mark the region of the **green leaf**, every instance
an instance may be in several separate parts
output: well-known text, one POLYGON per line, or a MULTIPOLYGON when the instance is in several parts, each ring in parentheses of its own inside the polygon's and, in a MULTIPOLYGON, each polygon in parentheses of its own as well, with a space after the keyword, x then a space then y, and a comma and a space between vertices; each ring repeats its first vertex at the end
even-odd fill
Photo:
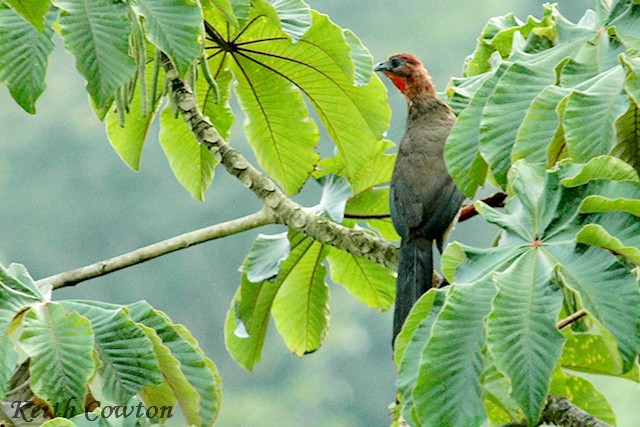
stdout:
POLYGON ((447 167, 452 177, 462 192, 468 197, 473 197, 478 187, 484 184, 487 170, 487 164, 480 154, 479 148, 480 134, 480 125, 481 117, 489 96, 494 90, 500 78, 507 68, 505 64, 490 74, 477 91, 466 109, 461 112, 456 123, 453 127, 451 133, 446 142, 444 156, 447 167))
POLYGON ((45 297, 35 285, 26 280, 24 282, 15 277, 16 269, 13 264, 6 270, 0 263, 0 294, 3 296, 0 299, 0 336, 5 336, 10 324, 18 314, 23 312, 28 308, 43 301, 45 297))
POLYGON ((320 156, 314 151, 319 138, 319 132, 314 122, 308 116, 308 112, 301 95, 288 80, 267 72, 262 72, 265 66, 241 55, 231 67, 238 80, 235 88, 241 106, 247 117, 244 128, 248 139, 255 153, 259 164, 277 182, 281 185, 287 195, 296 194, 306 181, 320 156))
POLYGON ((331 278, 333 282, 343 285, 347 290, 350 293, 369 307, 385 310, 389 309, 395 298, 395 278, 390 270, 364 258, 357 257, 335 248, 331 248, 327 256, 330 266, 331 278))
POLYGON ((90 320, 95 336, 95 344, 100 365, 98 371, 102 377, 104 386, 103 391, 108 399, 113 402, 122 405, 128 401, 148 384, 161 384, 162 378, 158 363, 150 341, 142 331, 130 318, 124 308, 119 307, 108 309, 92 304, 88 301, 63 301, 62 305, 69 311, 75 311, 90 320))
POLYGON ((30 0, 27 4, 22 0, 2 0, 8 5, 18 14, 34 27, 42 34, 47 26, 46 17, 50 9, 50 0, 30 0))
POLYGON ((222 138, 228 140, 230 133, 231 127, 234 122, 235 116, 229 105, 229 101, 231 94, 231 84, 232 76, 230 72, 226 70, 217 74, 215 79, 218 89, 219 98, 216 99, 214 88, 210 87, 205 78, 201 74, 198 78, 196 88, 196 95, 204 115, 210 118, 214 126, 222 138))
POLYGON ((518 405, 510 396, 511 384, 509 380, 504 374, 499 371, 495 365, 495 361, 489 352, 485 352, 485 356, 487 360, 485 364, 488 366, 482 376, 482 383, 484 390, 483 399, 488 418, 491 422, 491 425, 501 425, 506 424, 514 420, 522 420, 524 416, 518 405))
POLYGON ((265 280, 275 278, 279 272, 281 263, 289 256, 290 250, 290 244, 286 232, 272 235, 259 234, 254 241, 250 250, 246 256, 243 263, 243 271, 250 282, 257 283, 261 282, 265 280))
POLYGON ((622 360, 618 351, 616 342, 614 337, 601 327, 603 326, 598 321, 598 329, 590 331, 586 333, 577 333, 568 328, 564 332, 566 339, 565 345, 561 359, 561 366, 571 370, 603 375, 622 377, 639 382, 638 368, 635 364, 632 370, 625 374, 623 372, 623 365, 622 360))
POLYGON ((483 367, 481 351, 485 344, 484 321, 490 310, 490 302, 494 297, 496 290, 491 280, 488 278, 472 285, 454 285, 450 288, 444 305, 434 322, 429 340, 422 351, 418 378, 413 393, 413 397, 420 421, 423 425, 470 426, 478 426, 487 418, 481 401, 482 391, 480 379, 483 367))
POLYGON ((640 238, 638 233, 640 228, 640 223, 636 217, 633 217, 627 224, 634 229, 629 231, 628 238, 635 240, 631 243, 623 243, 620 239, 609 234, 605 228, 598 224, 587 224, 576 236, 578 242, 601 247, 617 254, 624 256, 629 259, 637 265, 640 265, 640 238))
MULTIPOLYGON (((36 395, 53 407, 63 407, 66 401, 83 402, 87 391, 87 382, 93 375, 96 368, 93 356, 94 336, 90 323, 86 318, 74 312, 66 312, 62 305, 50 302, 31 308, 24 317, 23 322, 24 328, 19 340, 19 345, 27 356, 31 358, 29 369, 31 381, 30 387, 36 395)), ((79 411, 80 407, 74 407, 72 410, 79 411)))
POLYGON ((328 309, 329 291, 324 279, 326 272, 323 262, 326 252, 322 244, 300 234, 290 234, 291 250, 288 258, 282 263, 280 271, 276 280, 280 287, 273 302, 272 313, 276 327, 290 350, 298 356, 317 350, 328 330, 329 307, 328 309))
POLYGON ((511 163, 511 153, 517 132, 532 102, 542 89, 555 82, 555 76, 552 66, 555 61, 554 57, 531 64, 514 63, 506 70, 496 85, 494 90, 487 100, 480 123, 480 138, 479 147, 480 151, 492 170, 495 177, 503 187, 506 183, 506 176, 511 163))
POLYGON ((555 10, 555 6, 549 5, 544 5, 544 12, 545 18, 539 21, 530 17, 526 23, 522 22, 512 13, 502 16, 491 18, 486 25, 478 39, 478 43, 475 52, 467 61, 465 65, 465 76, 471 76, 489 71, 491 67, 491 59, 494 52, 498 52, 502 58, 506 58, 511 51, 514 35, 517 31, 525 38, 539 27, 543 28, 550 25, 550 16, 555 10))
MULTIPOLYGON (((35 114, 35 102, 46 88, 45 77, 49 57, 54 47, 52 25, 56 18, 56 12, 46 13, 46 23, 43 19, 41 31, 30 25, 12 9, 0 8, 0 83, 6 84, 12 96, 21 107, 31 114, 35 114)), ((30 11, 31 7, 20 6, 20 8, 30 11)), ((17 1, 11 2, 17 5, 23 4, 17 1)), ((37 8, 34 8, 34 13, 38 13, 37 8)), ((46 1, 48 10, 48 1, 46 1)))
POLYGON ((202 47, 199 41, 203 17, 200 7, 193 0, 166 0, 162 1, 152 0, 131 0, 131 6, 136 13, 144 18, 143 23, 149 40, 172 59, 181 77, 185 75, 189 66, 200 54, 202 47))
POLYGON ((526 113, 520 126, 517 131, 515 141, 511 155, 511 161, 514 162, 522 158, 529 160, 531 162, 547 162, 547 147, 553 140, 559 130, 560 120, 557 110, 557 108, 562 99, 568 95, 569 90, 558 86, 548 86, 540 92, 532 102, 526 113))
MULTIPOLYGON (((162 98, 161 96, 164 88, 164 74, 159 73, 156 92, 154 99, 156 100, 155 105, 150 105, 150 94, 145 93, 144 95, 147 99, 148 110, 146 115, 143 115, 141 85, 137 83, 132 99, 124 116, 124 126, 120 126, 118 115, 115 106, 109 110, 106 116, 106 129, 109 141, 123 161, 133 170, 139 170, 143 146, 145 142, 148 131, 155 117, 155 114, 162 98)), ((151 82, 153 76, 154 63, 150 62, 145 69, 147 82, 151 82)))
POLYGON ((204 193, 211 183, 214 175, 214 169, 217 164, 213 155, 205 147, 198 143, 193 133, 185 122, 182 117, 174 117, 172 109, 167 106, 162 111, 160 117, 160 124, 161 128, 159 138, 162 148, 177 179, 190 193, 197 200, 204 200, 204 193))
POLYGON ((588 413, 611 425, 616 425, 616 417, 606 397, 588 380, 568 373, 562 369, 558 368, 555 372, 552 379, 550 393, 553 395, 565 397, 574 404, 588 413))
POLYGON ((602 74, 586 90, 573 92, 568 98, 563 118, 563 125, 570 156, 577 162, 584 162, 596 156, 609 153, 616 143, 615 121, 624 114, 629 105, 628 99, 622 92, 625 75, 624 67, 618 66, 602 74))
POLYGON ((640 339, 638 335, 640 314, 640 295, 637 284, 626 268, 618 262, 614 255, 595 247, 584 248, 578 247, 579 252, 574 254, 554 250, 554 253, 561 263, 558 273, 564 285, 577 292, 585 309, 605 326, 609 332, 615 336, 622 359, 625 372, 631 368, 633 360, 640 346, 640 339), (615 298, 611 293, 615 291, 615 298))
MULTIPOLYGON (((445 289, 431 288, 416 301, 405 321, 400 332, 396 338, 394 344, 394 361, 399 368, 402 365, 407 346, 414 341, 418 341, 423 345, 419 348, 423 348, 428 340, 421 340, 415 336, 418 329, 428 316, 432 316, 428 322, 429 329, 441 309, 445 299, 446 293, 445 289)), ((419 360, 419 356, 416 360, 416 367, 419 360)), ((410 382, 415 384, 415 378, 410 382)), ((417 367, 414 372, 417 376, 417 367)))
POLYGON ((4 397, 10 389, 10 383, 12 375, 18 359, 18 355, 14 349, 12 343, 6 335, 2 334, 0 337, 0 398, 4 399, 4 397))
POLYGON ((637 174, 634 169, 625 162, 609 156, 599 156, 590 160, 586 164, 578 166, 575 170, 567 164, 565 170, 571 172, 562 178, 562 185, 568 187, 574 187, 585 184, 592 180, 601 179, 616 181, 632 181, 636 182, 640 181, 637 174))
POLYGON ((93 100, 99 108, 103 108, 109 104, 113 98, 116 89, 129 80, 136 70, 135 62, 129 54, 129 38, 131 31, 131 25, 128 19, 128 8, 125 3, 106 0, 53 0, 54 5, 63 10, 59 19, 66 48, 75 56, 77 69, 87 79, 87 89, 93 100))
POLYGON ((274 298, 281 284, 267 280, 258 283, 253 283, 248 280, 246 274, 243 274, 241 285, 235 295, 228 312, 225 324, 225 343, 229 352, 236 362, 246 369, 252 371, 254 366, 260 361, 269 321, 269 317, 274 298))
POLYGON ((413 392, 418 376, 423 349, 431 336, 431 329, 435 320, 441 309, 445 298, 445 291, 433 289, 422 295, 410 312, 401 331, 396 338, 394 356, 395 362, 399 369, 397 384, 402 404, 401 412, 405 420, 413 420, 416 426, 420 425, 418 420, 413 398, 413 392))
POLYGON ((615 27, 617 34, 626 46, 631 49, 640 50, 640 30, 637 23, 640 21, 640 5, 636 4, 628 4, 625 12, 612 21, 610 25, 615 27))
POLYGON ((480 74, 462 78, 452 77, 446 91, 447 101, 457 117, 463 111, 474 97, 476 93, 482 86, 486 80, 494 76, 494 72, 487 72, 480 74))
MULTIPOLYGON (((238 33, 226 34, 224 28, 214 28, 208 31, 213 56, 210 60, 212 70, 228 64, 238 81, 236 91, 247 104, 244 109, 247 114, 281 128, 283 132, 270 134, 268 128, 266 137, 277 138, 279 150, 294 153, 311 149, 310 126, 301 124, 301 119, 310 120, 302 109, 300 93, 304 95, 317 113, 344 160, 345 176, 351 181, 370 166, 369 162, 376 154, 375 148, 387 126, 390 115, 384 87, 377 76, 373 76, 367 85, 354 86, 355 72, 350 48, 341 29, 325 16, 312 11, 312 25, 295 44, 270 17, 276 12, 271 5, 262 0, 253 2, 251 18, 238 33), (263 93, 268 95, 266 101, 277 96, 277 103, 266 105, 275 109, 275 115, 270 119, 272 112, 265 107, 263 112, 257 100, 263 93), (291 129, 298 130, 308 128, 293 141, 291 129), (279 111, 278 105, 287 106, 293 110, 279 111), (232 43, 232 49, 223 47, 232 43), (273 88, 280 88, 276 94, 273 88)), ((248 137, 260 161, 263 156, 260 152, 274 149, 266 146, 262 136, 249 132, 248 137)), ((311 171, 309 155, 305 155, 304 163, 295 166, 307 174, 311 171)), ((269 173, 276 164, 265 163, 264 158, 260 165, 269 173)), ((291 182, 301 182, 300 171, 292 171, 296 180, 291 182)), ((318 142, 316 135, 313 146, 318 142)))
POLYGON ((373 188, 364 191, 356 195, 348 200, 345 210, 345 214, 347 218, 362 219, 366 219, 376 217, 382 218, 387 217, 390 219, 389 194, 389 186, 373 188))
POLYGON ((136 322, 153 329, 162 342, 162 347, 169 351, 157 354, 165 380, 175 394, 180 404, 187 423, 197 425, 211 425, 215 419, 219 410, 220 392, 220 378, 214 364, 204 355, 197 342, 185 328, 180 325, 174 325, 164 313, 154 309, 147 303, 143 301, 128 306, 131 318, 136 322), (162 363, 168 353, 178 361, 172 364, 173 373, 166 371, 162 363), (175 383, 166 377, 170 374, 184 379, 175 383))
POLYGON ((232 4, 230 0, 205 0, 201 3, 206 16, 206 14, 208 9, 214 10, 211 12, 223 18, 227 22, 236 27, 238 26, 238 21, 234 13, 232 4))
POLYGON ((551 272, 545 265, 549 263, 544 254, 539 251, 530 251, 519 259, 503 272, 497 273, 494 277, 499 290, 493 303, 493 309, 487 320, 487 340, 489 349, 495 357, 497 367, 510 378, 512 386, 511 395, 523 411, 530 424, 534 424, 538 419, 548 393, 551 375, 561 354, 565 338, 556 330, 555 323, 562 304, 562 292, 551 280, 551 272))
POLYGON ((623 160, 634 168, 637 174, 640 174, 640 113, 637 102, 631 102, 628 111, 618 118, 615 123, 617 143, 611 151, 611 155, 615 156, 623 160))

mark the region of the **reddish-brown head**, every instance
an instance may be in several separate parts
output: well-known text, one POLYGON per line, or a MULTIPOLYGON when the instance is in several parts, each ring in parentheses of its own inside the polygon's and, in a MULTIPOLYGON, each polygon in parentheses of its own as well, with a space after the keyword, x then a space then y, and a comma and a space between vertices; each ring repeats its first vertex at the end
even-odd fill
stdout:
POLYGON ((375 65, 374 70, 383 72, 406 97, 409 101, 430 96, 435 96, 435 91, 429 74, 418 58, 411 54, 405 53, 401 53, 389 56, 386 60, 375 65))

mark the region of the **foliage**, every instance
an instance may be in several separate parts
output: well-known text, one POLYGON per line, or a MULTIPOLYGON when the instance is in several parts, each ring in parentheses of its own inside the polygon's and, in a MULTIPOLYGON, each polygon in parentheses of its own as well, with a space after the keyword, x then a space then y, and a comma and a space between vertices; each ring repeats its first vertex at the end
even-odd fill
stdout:
POLYGON ((512 15, 491 19, 479 39, 477 48, 465 65, 465 77, 452 80, 447 95, 460 118, 448 138, 445 157, 453 178, 469 197, 487 178, 510 194, 503 213, 477 201, 474 206, 483 218, 501 229, 495 247, 478 249, 452 242, 443 256, 443 271, 453 286, 433 297, 433 290, 420 300, 399 338, 395 356, 400 369, 401 414, 418 425, 479 425, 488 417, 495 425, 521 419, 531 426, 537 423, 549 392, 570 395, 573 402, 606 421, 615 420, 606 400, 588 381, 571 375, 566 369, 622 376, 638 381, 637 357, 640 346, 640 291, 631 267, 637 264, 640 186, 638 179, 638 123, 634 119, 637 108, 637 53, 638 5, 620 2, 610 12, 603 3, 597 13, 589 10, 577 24, 567 21, 554 6, 544 6, 544 18, 521 22, 512 15), (583 307, 591 317, 564 334, 557 330, 556 321, 583 307))
MULTIPOLYGON (((19 372, 22 366, 28 367, 31 390, 51 416, 70 417, 83 412, 94 400, 101 406, 127 405, 136 395, 147 408, 173 407, 178 402, 187 423, 198 425, 210 425, 214 420, 218 411, 220 396, 220 380, 215 366, 204 354, 191 334, 180 325, 174 325, 165 314, 152 308, 144 301, 127 306, 119 306, 92 301, 69 300, 51 301, 51 289, 41 289, 33 281, 23 266, 13 263, 9 268, 0 267, 0 326, 5 343, 0 349, 2 360, 10 361, 3 368, 3 372, 19 372)), ((4 394, 16 388, 10 386, 11 377, 3 375, 1 387, 4 394)), ((27 396, 22 401, 30 400, 32 396, 27 396)))
MULTIPOLYGON (((640 349, 640 292, 632 269, 640 262, 639 204, 640 4, 620 0, 612 7, 604 0, 577 23, 568 22, 553 5, 544 6, 543 17, 522 22, 512 14, 492 19, 482 32, 475 52, 467 60, 462 78, 453 79, 445 95, 459 118, 446 145, 445 159, 453 178, 469 198, 488 180, 510 194, 503 212, 476 201, 477 212, 500 231, 496 246, 478 249, 452 242, 443 256, 443 272, 452 286, 427 292, 414 308, 395 344, 399 397, 398 414, 416 426, 465 426, 516 421, 536 425, 549 393, 567 396, 577 405, 608 422, 616 420, 606 400, 590 382, 569 372, 578 370, 639 380, 637 356, 640 349), (590 316, 559 332, 555 322, 583 308, 590 316)), ((385 89, 372 70, 373 59, 355 34, 338 26, 300 0, 130 0, 64 0, 21 2, 6 0, 0 4, 0 78, 19 105, 31 114, 42 91, 54 32, 59 33, 85 79, 93 110, 105 124, 111 144, 126 164, 137 171, 148 132, 158 112, 162 148, 177 179, 193 197, 202 201, 218 163, 164 97, 169 93, 161 61, 166 57, 193 89, 198 106, 225 140, 236 115, 228 102, 234 95, 245 118, 244 132, 259 165, 288 195, 295 196, 308 181, 318 181, 323 190, 319 205, 307 208, 330 221, 390 239, 398 238, 389 225, 388 184, 394 164, 393 143, 382 139, 390 118, 385 89), (322 158, 317 151, 323 131, 334 144, 334 156, 322 158)), ((31 392, 50 409, 70 399, 80 402, 92 394, 107 404, 159 407, 179 404, 187 425, 210 425, 215 420, 220 400, 220 381, 215 367, 188 331, 142 301, 125 307, 90 301, 51 301, 50 290, 38 288, 22 266, 0 268, 0 395, 8 394, 21 366, 28 367, 31 392)), ((228 351, 248 371, 260 361, 270 318, 290 351, 299 356, 318 350, 328 332, 330 292, 326 274, 369 307, 386 311, 394 301, 394 274, 386 268, 290 230, 276 235, 258 237, 243 263, 241 283, 226 315, 225 338, 228 351)), ((55 419, 48 425, 81 425, 82 421, 55 419)))

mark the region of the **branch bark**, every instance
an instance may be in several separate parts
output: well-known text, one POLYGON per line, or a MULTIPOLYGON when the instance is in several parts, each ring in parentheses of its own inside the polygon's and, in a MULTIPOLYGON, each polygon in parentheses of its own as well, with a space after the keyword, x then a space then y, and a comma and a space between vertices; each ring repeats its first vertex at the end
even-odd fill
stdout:
MULTIPOLYGON (((507 198, 507 194, 503 192, 497 192, 492 195, 486 198, 482 199, 482 202, 492 207, 504 207, 504 202, 507 198)), ((478 213, 473 203, 470 203, 462 208, 458 221, 461 222, 469 219, 477 215, 478 213)))
MULTIPOLYGON (((544 408, 541 415, 540 424, 545 423, 562 427, 613 427, 608 424, 600 420, 572 403, 567 399, 563 397, 558 397, 550 395, 544 408)), ((525 422, 510 422, 501 427, 525 427, 529 425, 525 422)))
POLYGON ((38 280, 36 284, 40 286, 50 284, 55 289, 74 285, 83 281, 108 274, 149 260, 176 251, 205 242, 235 234, 264 225, 278 223, 279 219, 271 209, 264 208, 257 212, 243 217, 190 232, 140 248, 131 252, 76 269, 68 271, 38 280))
POLYGON ((567 399, 563 397, 549 396, 545 407, 542 414, 542 421, 546 423, 551 423, 563 427, 611 427, 610 425, 602 421, 573 404, 567 399))
POLYGON ((177 71, 167 56, 162 54, 162 60, 173 101, 196 137, 199 143, 206 147, 231 175, 236 177, 271 209, 289 227, 322 243, 336 247, 357 256, 361 256, 387 267, 395 269, 397 265, 398 247, 390 242, 373 236, 364 230, 348 228, 316 215, 290 199, 279 189, 273 181, 254 167, 237 151, 228 145, 220 136, 208 118, 202 114, 190 87, 180 79, 177 71))

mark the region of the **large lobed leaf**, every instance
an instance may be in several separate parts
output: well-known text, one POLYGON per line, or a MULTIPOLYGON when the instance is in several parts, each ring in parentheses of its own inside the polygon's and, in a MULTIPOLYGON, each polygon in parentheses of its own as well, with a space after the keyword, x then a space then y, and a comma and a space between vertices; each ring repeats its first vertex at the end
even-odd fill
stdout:
POLYGON ((344 175, 353 180, 366 168, 375 151, 373 147, 380 139, 389 122, 390 113, 386 101, 384 87, 378 78, 365 69, 370 56, 351 33, 345 33, 325 16, 300 6, 301 2, 287 1, 269 3, 262 0, 252 3, 251 12, 243 28, 227 33, 227 29, 211 21, 207 32, 213 44, 207 47, 211 55, 210 64, 211 70, 231 69, 237 79, 236 92, 247 118, 245 131, 261 166, 290 194, 298 191, 317 163, 318 157, 314 150, 319 138, 319 134, 307 111, 303 95, 312 105, 344 160, 344 175), (309 14, 311 21, 305 32, 291 27, 288 18, 292 10, 305 16, 309 14))
MULTIPOLYGON (((500 243, 494 248, 477 249, 458 244, 451 244, 443 256, 443 271, 453 285, 438 315, 431 322, 429 333, 414 334, 415 339, 422 340, 420 345, 408 340, 406 330, 401 333, 396 345, 401 344, 400 383, 405 418, 416 420, 425 425, 479 425, 487 414, 493 419, 514 420, 523 415, 531 425, 535 425, 550 389, 559 390, 560 384, 550 381, 559 364, 581 370, 638 377, 633 363, 640 349, 640 294, 636 281, 628 267, 607 250, 614 248, 591 236, 594 224, 599 224, 603 233, 632 250, 617 253, 633 260, 638 247, 636 206, 631 201, 640 198, 640 186, 637 175, 629 165, 612 157, 598 157, 583 165, 564 162, 555 170, 545 171, 543 167, 519 161, 512 167, 508 176, 512 196, 503 213, 477 202, 476 209, 484 218, 502 229, 500 243), (586 353, 581 359, 575 352, 577 343, 571 338, 566 357, 562 355, 565 337, 556 330, 564 295, 577 298, 578 309, 583 307, 601 327, 588 333, 607 342, 607 364, 598 372, 586 353), (448 318, 447 314, 457 306, 453 297, 467 288, 480 287, 487 282, 496 294, 485 299, 477 291, 472 298, 459 306, 461 314, 448 318), (443 392, 439 386, 450 380, 458 392, 448 398, 454 401, 460 396, 465 396, 455 407, 465 411, 437 411, 441 405, 433 404, 443 392), (481 353, 483 340, 471 351, 472 339, 457 341, 462 336, 478 338, 487 335, 487 353, 481 353), (476 364, 479 357, 498 371, 481 376, 476 364), (482 381, 488 393, 480 406, 478 388, 482 381), (446 361, 432 362, 447 354, 446 361), (449 372, 448 361, 457 368, 449 372), (474 334, 469 330, 476 324, 474 334)), ((572 399, 610 419, 610 410, 602 400, 588 398, 589 386, 576 380, 562 380, 576 386, 572 399)), ((417 332, 416 325, 433 315, 433 310, 416 310, 405 328, 417 332)))

